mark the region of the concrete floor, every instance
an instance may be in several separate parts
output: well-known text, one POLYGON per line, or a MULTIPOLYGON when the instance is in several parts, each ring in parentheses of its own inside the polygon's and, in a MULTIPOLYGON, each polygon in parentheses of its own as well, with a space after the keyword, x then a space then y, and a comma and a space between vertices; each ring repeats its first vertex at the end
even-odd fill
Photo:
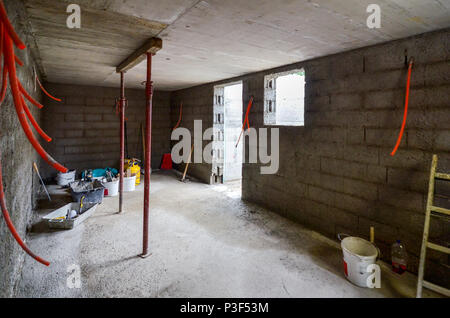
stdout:
MULTIPOLYGON (((407 274, 400 277, 390 272, 387 266, 382 265, 382 288, 373 290, 356 287, 346 280, 342 272, 341 252, 337 243, 260 207, 241 201, 238 184, 213 186, 195 182, 181 183, 174 174, 157 172, 152 175, 151 196, 150 240, 151 256, 145 259, 137 257, 141 250, 143 184, 134 192, 125 194, 126 214, 117 215, 118 197, 105 198, 92 217, 73 230, 51 231, 41 226, 36 226, 34 231, 28 238, 28 243, 33 251, 52 262, 51 266, 47 268, 27 257, 22 272, 22 277, 16 289, 17 297, 396 297, 413 296, 415 292, 415 276, 407 274), (80 265, 82 285, 80 289, 67 288, 68 268, 71 264, 80 265)), ((431 296, 427 291, 424 296, 431 296)))

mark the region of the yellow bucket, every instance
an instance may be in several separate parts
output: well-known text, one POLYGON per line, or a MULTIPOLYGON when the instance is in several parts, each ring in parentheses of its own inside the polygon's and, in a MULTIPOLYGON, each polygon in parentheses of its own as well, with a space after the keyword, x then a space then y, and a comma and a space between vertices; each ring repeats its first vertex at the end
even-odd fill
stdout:
POLYGON ((140 183, 140 167, 137 159, 125 159, 124 169, 126 172, 129 168, 129 172, 132 174, 128 176, 130 177, 134 175, 136 176, 136 180, 135 185, 139 185, 140 183))

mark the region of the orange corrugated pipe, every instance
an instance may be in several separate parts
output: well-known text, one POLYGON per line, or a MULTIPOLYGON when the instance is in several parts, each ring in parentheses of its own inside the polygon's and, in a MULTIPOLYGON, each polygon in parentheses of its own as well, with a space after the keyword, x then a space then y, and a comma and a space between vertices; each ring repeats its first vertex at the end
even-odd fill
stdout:
MULTIPOLYGON (((52 162, 55 167, 57 164, 40 146, 34 137, 24 115, 24 111, 28 110, 30 120, 36 124, 35 128, 39 127, 29 112, 21 94, 16 73, 15 63, 24 64, 14 55, 13 41, 20 50, 26 48, 15 32, 7 16, 3 1, 0 0, 0 57, 4 52, 3 75, 3 79, 1 95, 2 101, 6 92, 7 78, 9 72, 9 79, 11 83, 11 91, 19 120, 29 140, 33 146, 44 159, 52 162)), ((14 238, 26 253, 42 264, 48 266, 51 264, 32 252, 23 241, 15 228, 13 224, 6 206, 2 176, 1 163, 1 151, 0 153, 0 207, 7 226, 14 238)), ((66 172, 67 169, 58 164, 61 171, 66 172)))
POLYGON ((180 106, 180 110, 179 117, 178 121, 173 129, 174 130, 180 125, 182 118, 182 113, 183 103, 181 102, 180 106))
POLYGON ((407 118, 409 100, 410 84, 413 62, 413 58, 411 58, 409 63, 407 79, 406 91, 405 100, 405 104, 403 120, 402 124, 396 144, 393 149, 390 156, 394 156, 398 149, 400 145, 403 136, 407 118))
POLYGON ((235 146, 237 148, 238 145, 240 141, 242 135, 245 129, 245 124, 247 124, 248 130, 250 129, 248 115, 249 117, 249 113, 252 106, 253 100, 253 96, 251 96, 251 97, 248 104, 243 124, 242 129, 237 142, 235 146))
POLYGON ((32 145, 38 153, 46 162, 57 170, 65 173, 69 170, 60 164, 54 159, 46 152, 35 138, 25 117, 25 113, 24 108, 22 104, 20 92, 16 73, 16 69, 13 56, 14 56, 12 41, 8 34, 5 34, 5 61, 8 68, 9 78, 12 93, 16 110, 19 120, 26 135, 32 145))

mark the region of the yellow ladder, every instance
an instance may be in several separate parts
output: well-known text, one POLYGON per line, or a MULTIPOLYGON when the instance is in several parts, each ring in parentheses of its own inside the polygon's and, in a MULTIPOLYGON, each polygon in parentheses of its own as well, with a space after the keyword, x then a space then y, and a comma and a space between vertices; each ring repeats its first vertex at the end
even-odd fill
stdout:
POLYGON ((430 216, 450 216, 450 210, 445 208, 439 207, 433 205, 434 197, 435 179, 450 181, 450 174, 438 173, 436 170, 438 160, 437 155, 434 154, 432 158, 431 169, 430 174, 428 195, 424 228, 419 267, 418 277, 417 292, 416 298, 422 298, 422 288, 424 287, 444 295, 450 298, 450 290, 424 280, 424 275, 426 255, 427 248, 433 249, 443 253, 450 254, 450 248, 428 242, 430 223, 430 216))

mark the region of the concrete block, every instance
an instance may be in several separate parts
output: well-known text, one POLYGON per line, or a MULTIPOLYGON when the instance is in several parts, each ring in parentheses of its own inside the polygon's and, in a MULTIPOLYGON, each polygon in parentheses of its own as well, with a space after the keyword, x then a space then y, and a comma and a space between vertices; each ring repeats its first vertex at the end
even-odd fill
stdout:
POLYGON ((424 171, 428 171, 430 162, 424 152, 417 150, 402 149, 398 150, 394 156, 391 156, 391 150, 387 149, 380 153, 380 165, 388 167, 395 167, 414 170, 424 171))
POLYGON ((331 94, 330 97, 331 102, 330 103, 330 108, 340 110, 358 110, 362 108, 363 104, 363 99, 361 94, 331 94))
POLYGON ((434 130, 412 129, 408 129, 407 134, 407 139, 408 147, 412 149, 416 149, 429 151, 433 150, 436 138, 436 133, 434 130))
POLYGON ((424 211, 424 205, 423 194, 417 192, 402 190, 387 186, 379 185, 379 200, 384 203, 396 207, 401 208, 408 209, 412 211, 420 212, 424 211))
MULTIPOLYGON (((388 147, 393 147, 396 143, 398 137, 399 131, 397 130, 391 129, 367 128, 365 128, 365 140, 367 145, 385 147, 390 148, 388 147)), ((400 144, 400 147, 406 147, 407 141, 407 136, 404 135, 400 144)))
POLYGON ((369 181, 377 183, 386 183, 387 181, 387 168, 383 166, 373 165, 368 164, 367 168, 367 172, 366 179, 369 181))
POLYGON ((364 109, 403 109, 404 105, 404 94, 405 94, 404 90, 399 89, 390 90, 376 91, 367 92, 364 96, 364 109))
POLYGON ((375 165, 379 163, 379 148, 375 147, 365 146, 349 145, 345 147, 344 158, 345 160, 358 162, 360 163, 375 164, 375 165))
POLYGON ((62 131, 59 131, 63 133, 63 136, 60 137, 63 137, 71 138, 82 137, 83 135, 83 130, 66 130, 62 131))
POLYGON ((322 203, 331 206, 335 206, 336 197, 336 193, 334 191, 330 191, 316 186, 310 185, 308 187, 308 198, 314 201, 322 203))
POLYGON ((70 113, 65 115, 64 120, 67 122, 83 122, 83 114, 70 113))
POLYGON ((321 157, 321 171, 326 173, 335 175, 348 177, 356 179, 364 179, 366 174, 366 164, 341 160, 333 158, 321 157))
POLYGON ((345 178, 343 181, 343 187, 342 191, 353 196, 362 198, 367 200, 376 201, 378 196, 377 185, 363 181, 352 179, 345 178))
POLYGON ((429 173, 425 172, 410 170, 395 168, 388 168, 388 172, 387 176, 389 185, 402 189, 415 191, 418 192, 427 193, 429 176, 429 173))

